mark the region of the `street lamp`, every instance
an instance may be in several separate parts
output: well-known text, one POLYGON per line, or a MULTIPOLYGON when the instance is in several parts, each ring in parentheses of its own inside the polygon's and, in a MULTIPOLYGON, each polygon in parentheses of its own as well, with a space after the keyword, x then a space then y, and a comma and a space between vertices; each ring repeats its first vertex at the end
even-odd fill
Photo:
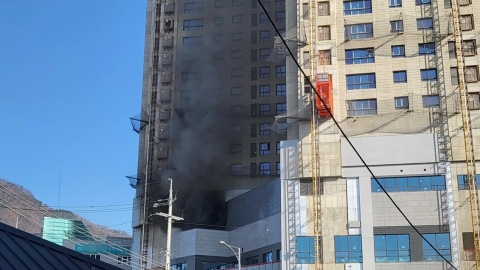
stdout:
POLYGON ((230 248, 235 255, 238 261, 238 270, 241 270, 241 253, 242 249, 240 247, 236 247, 229 245, 223 241, 220 241, 219 244, 222 244, 230 248), (233 248, 238 249, 238 253, 234 250, 235 249, 233 248))

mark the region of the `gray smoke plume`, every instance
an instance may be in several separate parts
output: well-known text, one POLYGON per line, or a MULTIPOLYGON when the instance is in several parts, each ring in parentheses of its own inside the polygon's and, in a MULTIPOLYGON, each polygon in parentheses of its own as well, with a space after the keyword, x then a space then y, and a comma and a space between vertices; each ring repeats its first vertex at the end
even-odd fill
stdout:
MULTIPOLYGON (((228 146, 232 142, 231 129, 233 118, 230 113, 230 107, 226 101, 230 96, 230 86, 221 82, 222 74, 226 69, 228 73, 232 67, 218 66, 213 56, 215 52, 222 51, 226 53, 231 51, 209 43, 212 35, 204 34, 203 46, 189 48, 188 55, 194 55, 196 59, 195 63, 186 67, 176 67, 177 73, 177 78, 181 76, 181 72, 193 72, 198 75, 195 79, 181 84, 177 82, 175 94, 188 93, 188 102, 176 103, 175 108, 183 109, 169 121, 170 132, 172 168, 160 176, 156 176, 157 179, 171 177, 174 181, 174 188, 180 191, 185 197, 178 195, 174 205, 175 215, 183 215, 186 223, 224 225, 226 216, 225 199, 224 192, 218 190, 220 185, 228 175, 228 166, 225 162, 229 155, 228 146)), ((160 184, 152 194, 155 198, 168 197, 168 184, 160 184)), ((192 227, 184 224, 182 228, 186 229, 192 227)), ((181 55, 177 55, 178 59, 177 64, 181 61, 181 55)))

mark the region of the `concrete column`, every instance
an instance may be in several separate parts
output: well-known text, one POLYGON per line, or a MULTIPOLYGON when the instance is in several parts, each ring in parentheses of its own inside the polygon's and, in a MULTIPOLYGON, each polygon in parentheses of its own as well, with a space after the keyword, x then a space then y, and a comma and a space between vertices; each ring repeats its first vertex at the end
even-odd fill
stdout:
POLYGON ((372 207, 371 184, 371 178, 368 176, 359 177, 359 186, 361 215, 362 249, 363 265, 363 269, 375 270, 374 240, 373 227, 373 212, 372 207))

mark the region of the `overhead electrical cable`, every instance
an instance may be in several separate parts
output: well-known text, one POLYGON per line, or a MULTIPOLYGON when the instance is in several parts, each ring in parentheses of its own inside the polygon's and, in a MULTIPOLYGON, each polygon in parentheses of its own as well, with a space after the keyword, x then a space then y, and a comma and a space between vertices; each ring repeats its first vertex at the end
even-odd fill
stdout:
POLYGON ((343 136, 370 174, 373 177, 377 184, 382 190, 395 207, 404 218, 407 222, 424 241, 448 264, 452 267, 452 269, 458 270, 449 260, 442 255, 440 251, 425 238, 420 231, 416 228, 382 185, 372 171, 348 137, 338 122, 334 117, 332 112, 325 102, 316 90, 315 86, 312 83, 302 68, 284 39, 279 30, 276 26, 271 17, 260 0, 256 0, 259 4, 269 20, 271 24, 282 41, 292 59, 301 73, 309 84, 313 92, 321 102, 328 112, 329 115, 343 136))

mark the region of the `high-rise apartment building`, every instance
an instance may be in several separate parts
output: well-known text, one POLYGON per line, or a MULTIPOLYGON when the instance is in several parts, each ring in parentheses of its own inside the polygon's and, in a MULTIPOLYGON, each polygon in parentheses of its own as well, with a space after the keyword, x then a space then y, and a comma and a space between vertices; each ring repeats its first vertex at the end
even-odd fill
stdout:
POLYGON ((321 103, 315 104, 313 119, 303 121, 290 117, 312 109, 311 88, 291 58, 287 57, 287 116, 289 123, 288 140, 281 142, 282 230, 283 269, 330 269, 471 269, 475 262, 475 248, 472 221, 478 214, 471 211, 465 149, 469 144, 469 136, 464 136, 462 128, 462 110, 470 109, 474 149, 478 151, 480 109, 478 75, 479 58, 477 51, 480 5, 477 1, 459 0, 459 19, 456 25, 450 0, 357 0, 351 1, 286 1, 286 37, 291 40, 305 32, 306 45, 298 43, 297 58, 319 93, 323 97, 339 125, 335 124, 321 103), (465 84, 468 89, 467 106, 461 106, 457 56, 463 56, 464 64, 465 84), (380 183, 411 223, 407 222, 366 168, 356 152, 360 154, 380 183))
MULTIPOLYGON (((133 252, 145 255, 148 261, 164 261, 165 237, 166 228, 164 218, 149 215, 161 210, 152 207, 157 200, 164 198, 168 187, 162 180, 172 176, 174 188, 182 192, 185 198, 177 197, 174 214, 183 216, 186 223, 177 223, 176 229, 199 227, 195 224, 225 225, 225 201, 272 180, 280 174, 279 153, 280 141, 286 138, 286 123, 276 122, 274 116, 286 113, 286 77, 285 56, 273 53, 274 28, 256 2, 251 0, 173 1, 147 0, 147 11, 144 72, 142 94, 142 113, 137 120, 140 124, 138 131, 140 135, 138 175, 129 179, 136 190, 133 219, 133 252)), ((278 29, 285 29, 285 0, 265 0, 264 4, 278 29)), ((143 264, 137 260, 135 264, 143 264)))

